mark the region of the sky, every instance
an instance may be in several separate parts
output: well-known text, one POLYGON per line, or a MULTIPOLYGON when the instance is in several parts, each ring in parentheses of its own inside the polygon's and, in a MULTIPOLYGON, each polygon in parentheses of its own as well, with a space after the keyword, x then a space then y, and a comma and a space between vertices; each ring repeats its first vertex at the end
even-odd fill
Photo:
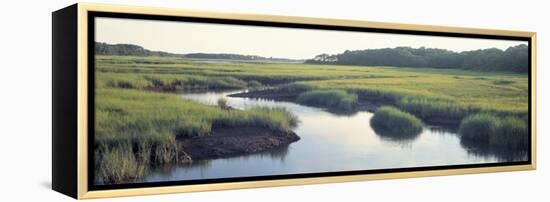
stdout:
POLYGON ((183 54, 190 53, 229 53, 270 57, 296 59, 309 59, 323 53, 332 54, 342 53, 346 50, 356 50, 386 48, 392 48, 402 46, 417 48, 421 47, 446 49, 454 51, 463 51, 490 48, 498 48, 504 50, 508 47, 527 43, 523 41, 483 39, 395 34, 342 31, 266 27, 253 26, 182 22, 99 17, 96 18, 95 31, 96 42, 103 42, 111 44, 135 44, 150 50, 183 54))

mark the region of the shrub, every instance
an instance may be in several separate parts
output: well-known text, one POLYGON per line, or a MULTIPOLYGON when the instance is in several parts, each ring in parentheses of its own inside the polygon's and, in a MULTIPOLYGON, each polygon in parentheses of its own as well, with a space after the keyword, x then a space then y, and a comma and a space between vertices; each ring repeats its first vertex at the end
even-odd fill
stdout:
POLYGON ((413 115, 406 112, 403 112, 396 108, 388 106, 383 106, 378 109, 375 113, 370 122, 373 127, 377 133, 380 133, 380 135, 384 135, 400 137, 414 136, 419 134, 422 130, 422 122, 417 118, 413 115))

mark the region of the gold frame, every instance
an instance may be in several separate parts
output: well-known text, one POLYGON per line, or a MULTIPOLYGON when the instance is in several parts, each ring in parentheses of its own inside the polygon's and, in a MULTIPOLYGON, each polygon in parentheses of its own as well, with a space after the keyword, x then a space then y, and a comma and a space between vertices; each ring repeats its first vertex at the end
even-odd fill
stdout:
POLYGON ((386 179, 406 178, 481 173, 526 170, 536 170, 536 63, 536 32, 468 28, 405 24, 317 18, 243 14, 195 11, 160 8, 125 6, 98 4, 78 3, 78 14, 78 95, 77 102, 78 106, 77 169, 77 192, 78 199, 84 199, 141 195, 162 194, 218 190, 252 188, 343 182, 386 179), (437 170, 406 172, 374 174, 288 179, 221 183, 211 184, 184 185, 142 188, 136 188, 105 190, 97 190, 89 191, 88 186, 88 143, 88 124, 87 82, 88 74, 87 62, 88 50, 87 44, 88 38, 87 16, 88 11, 95 11, 172 16, 179 16, 259 21, 295 23, 321 25, 331 25, 406 30, 411 30, 435 32, 449 32, 456 33, 527 37, 531 39, 531 129, 532 133, 531 152, 531 164, 474 168, 437 170))

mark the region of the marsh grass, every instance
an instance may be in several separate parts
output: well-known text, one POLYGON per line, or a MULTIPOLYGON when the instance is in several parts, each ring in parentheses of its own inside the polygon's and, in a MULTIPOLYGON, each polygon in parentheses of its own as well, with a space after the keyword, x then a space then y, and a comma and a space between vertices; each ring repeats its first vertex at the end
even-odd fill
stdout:
POLYGON ((497 80, 492 82, 495 84, 498 85, 506 85, 514 83, 514 81, 508 80, 497 80))
POLYGON ((413 137, 419 134, 422 130, 422 122, 417 118, 413 115, 409 113, 401 111, 399 109, 389 106, 383 106, 376 110, 374 115, 370 121, 371 125, 375 130, 378 133, 383 136, 398 137, 413 137))
POLYGON ((244 81, 229 76, 209 77, 189 75, 179 75, 157 74, 144 74, 122 73, 97 73, 99 78, 97 82, 96 86, 100 88, 104 87, 115 88, 140 89, 141 90, 153 90, 165 92, 192 90, 213 90, 236 89, 244 89, 248 84, 244 81))
MULTIPOLYGON (((316 90, 341 90, 358 95, 358 102, 365 100, 385 101, 381 103, 395 106, 424 120, 442 118, 453 119, 457 126, 464 117, 482 112, 503 115, 512 115, 519 118, 527 116, 528 100, 528 77, 523 74, 480 72, 450 69, 374 67, 328 65, 294 64, 206 64, 187 59, 162 57, 96 56, 97 85, 118 88, 153 89, 164 91, 193 90, 238 89, 249 88, 253 90, 268 86, 275 87, 282 92, 298 94, 316 90)), ((347 108, 345 103, 342 108, 347 108)))
POLYGON ((404 77, 409 72, 403 71, 394 73, 395 77, 381 78, 337 80, 309 81, 299 82, 301 89, 310 89, 305 91, 322 90, 343 90, 358 95, 358 102, 365 101, 394 106, 402 110, 410 113, 424 120, 439 120, 444 119, 453 124, 459 125, 461 120, 467 116, 479 113, 489 113, 501 116, 513 116, 519 118, 527 117, 528 95, 526 77, 511 75, 489 74, 481 79, 475 79, 467 72, 447 72, 461 75, 461 79, 454 79, 441 72, 432 73, 428 71, 418 78, 404 77), (512 81, 505 85, 493 83, 497 80, 512 81))
POLYGON ((264 85, 258 81, 254 80, 249 81, 247 82, 247 86, 248 88, 253 90, 256 89, 260 89, 264 87, 264 85))
MULTIPOLYGON (((95 139, 97 172, 107 182, 126 182, 139 179, 149 166, 178 161, 178 148, 175 144, 177 139, 209 135, 214 126, 238 127, 243 126, 256 126, 289 132, 298 121, 296 117, 286 110, 275 108, 258 108, 247 110, 224 110, 219 107, 202 105, 182 99, 168 92, 204 90, 245 89, 260 89, 268 87, 284 93, 298 95, 297 102, 338 109, 353 109, 358 102, 371 101, 396 107, 390 109, 383 107, 379 115, 380 122, 405 127, 391 127, 383 131, 409 128, 413 131, 418 131, 418 118, 425 120, 441 118, 452 119, 458 123, 464 119, 461 126, 464 139, 482 140, 499 147, 525 147, 528 136, 527 124, 528 116, 528 75, 443 69, 347 66, 330 65, 288 64, 206 64, 187 59, 162 57, 96 56, 96 82, 95 139), (477 114, 491 114, 484 117, 463 119, 477 114), (488 137, 481 130, 491 128, 488 137)), ((380 132, 379 127, 374 127, 375 131, 380 132)))
POLYGON ((286 132, 290 132, 294 126, 296 126, 298 122, 298 118, 290 112, 283 108, 256 107, 245 111, 237 111, 235 110, 220 114, 220 115, 213 119, 213 125, 216 126, 232 127, 245 126, 256 126, 268 128, 274 130, 286 132))
POLYGON ((461 138, 470 140, 474 140, 480 143, 489 143, 489 139, 495 132, 498 122, 498 118, 492 115, 488 114, 477 114, 465 118, 462 122, 459 128, 459 133, 461 134, 461 138))
POLYGON ((358 97, 357 95, 343 90, 314 90, 299 94, 296 101, 299 103, 310 105, 326 107, 335 109, 344 110, 352 110, 356 103, 357 103, 358 97))
POLYGON ((515 117, 501 117, 491 114, 476 114, 465 118, 462 122, 459 128, 459 133, 464 141, 475 141, 476 143, 488 145, 492 147, 503 148, 517 150, 525 150, 528 146, 528 136, 529 138, 527 123, 526 121, 515 117))
POLYGON ((250 82, 249 87, 254 88, 259 83, 263 85, 276 85, 302 81, 332 79, 343 79, 354 78, 371 77, 374 75, 364 75, 365 72, 354 71, 345 71, 335 70, 329 66, 317 65, 291 64, 271 64, 267 63, 263 64, 239 64, 235 63, 231 64, 206 64, 187 59, 163 57, 142 57, 119 56, 96 56, 96 72, 101 73, 111 73, 124 74, 166 76, 170 77, 175 76, 191 76, 208 78, 231 77, 245 82, 250 82), (154 61, 148 62, 148 58, 154 61))
POLYGON ((498 125, 495 130, 495 132, 490 138, 489 142, 493 145, 500 147, 505 147, 511 149, 524 149, 528 148, 529 141, 528 140, 529 134, 527 125, 525 121, 514 117, 507 117, 502 119, 501 119, 498 125))
POLYGON ((279 131, 290 132, 292 127, 298 122, 297 118, 289 112, 281 108, 254 108, 247 110, 224 110, 214 106, 207 106, 182 99, 173 94, 143 91, 131 89, 105 88, 96 90, 95 133, 95 141, 96 155, 97 171, 104 182, 125 182, 139 179, 147 169, 142 169, 143 166, 148 167, 178 162, 179 147, 176 146, 176 139, 210 135, 213 126, 239 127, 244 126, 263 127, 279 131))
POLYGON ((126 144, 117 146, 109 149, 101 150, 96 150, 95 154, 96 166, 96 174, 97 180, 99 180, 106 184, 119 183, 129 183, 143 178, 146 174, 148 165, 147 165, 137 160, 133 152, 131 145, 126 144))

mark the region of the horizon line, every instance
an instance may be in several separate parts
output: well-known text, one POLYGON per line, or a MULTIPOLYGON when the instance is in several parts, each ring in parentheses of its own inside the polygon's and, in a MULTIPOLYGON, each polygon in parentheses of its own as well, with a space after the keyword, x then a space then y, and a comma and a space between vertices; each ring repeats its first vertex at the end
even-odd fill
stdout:
MULTIPOLYGON (((299 59, 282 57, 267 56, 263 56, 259 54, 250 54, 230 52, 198 52, 178 53, 166 51, 158 50, 154 50, 144 47, 146 46, 136 44, 128 43, 111 43, 95 41, 95 43, 103 43, 109 45, 131 45, 138 46, 146 50, 153 52, 162 52, 170 54, 180 55, 199 54, 229 54, 247 56, 253 56, 265 58, 281 59, 292 60, 308 60, 313 58, 316 56, 323 54, 327 54, 327 53, 319 53, 311 58, 303 58, 299 59)), ((341 54, 347 51, 353 51, 374 50, 389 49, 402 48, 406 48, 419 49, 423 48, 428 49, 433 49, 449 51, 455 53, 459 53, 473 51, 493 49, 497 49, 505 52, 508 48, 524 45, 528 45, 527 43, 523 43, 518 45, 509 46, 505 49, 497 48, 499 47, 482 48, 466 50, 462 51, 458 51, 442 48, 434 48, 423 46, 417 48, 409 46, 399 46, 379 48, 355 49, 357 50, 346 50, 340 53, 334 54, 328 54, 329 55, 336 55, 341 54)))

